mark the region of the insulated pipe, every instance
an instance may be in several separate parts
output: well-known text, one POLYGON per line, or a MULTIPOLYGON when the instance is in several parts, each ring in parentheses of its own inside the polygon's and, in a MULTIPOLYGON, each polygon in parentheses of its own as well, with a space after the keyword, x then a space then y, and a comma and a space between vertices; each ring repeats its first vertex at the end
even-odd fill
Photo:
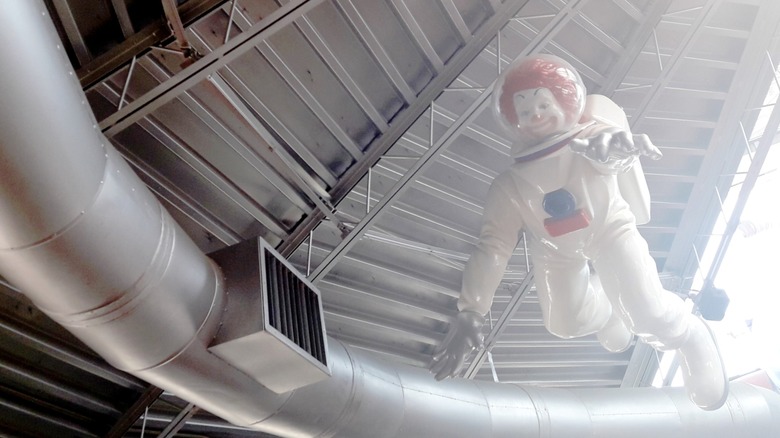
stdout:
POLYGON ((700 411, 680 389, 565 390, 535 389, 466 380, 435 382, 426 370, 384 362, 330 339, 328 356, 333 378, 278 396, 206 350, 218 327, 225 299, 218 268, 197 249, 100 133, 41 1, 10 0, 0 11, 0 80, 0 273, 22 289, 39 307, 117 367, 169 391, 233 423, 284 436, 397 437, 637 436, 780 436, 780 396, 746 386, 734 386, 725 407, 713 412, 700 411))
POLYGON ((683 388, 562 389, 525 387, 491 382, 456 379, 436 382, 427 370, 388 362, 329 339, 329 350, 333 375, 331 379, 295 391, 279 415, 286 418, 281 422, 296 428, 297 435, 290 435, 290 429, 265 428, 261 423, 256 428, 284 436, 317 436, 390 438, 401 437, 538 437, 553 438, 590 437, 610 438, 759 437, 780 436, 780 395, 746 384, 731 384, 729 398, 723 408, 713 411, 702 411, 689 400, 683 388), (310 415, 318 415, 316 423, 302 423, 310 415))
POLYGON ((51 318, 66 328, 116 367, 183 396, 206 408, 212 407, 232 422, 250 424, 267 417, 285 401, 205 350, 216 332, 223 310, 224 293, 218 267, 202 253, 162 207, 100 131, 45 8, 41 1, 11 0, 0 8, 0 207, 0 271, 51 318))

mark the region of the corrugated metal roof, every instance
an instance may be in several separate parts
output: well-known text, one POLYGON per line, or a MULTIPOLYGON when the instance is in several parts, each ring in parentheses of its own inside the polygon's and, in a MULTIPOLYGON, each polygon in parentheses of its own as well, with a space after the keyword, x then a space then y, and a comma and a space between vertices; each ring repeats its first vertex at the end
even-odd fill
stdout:
MULTIPOLYGON (((476 241, 484 197, 493 178, 509 165, 509 141, 497 130, 486 101, 499 70, 519 55, 545 51, 568 59, 581 73, 590 93, 608 94, 627 111, 634 131, 648 134, 664 153, 662 161, 643 163, 652 195, 652 222, 640 228, 667 283, 685 292, 707 233, 718 214, 718 196, 730 182, 721 176, 734 169, 745 151, 741 128, 755 123, 755 115, 746 109, 760 104, 774 72, 766 60, 778 52, 775 34, 780 12, 777 2, 741 0, 478 1, 444 0, 434 2, 340 0, 275 2, 247 0, 219 5, 196 2, 209 13, 188 26, 188 40, 202 57, 192 61, 175 52, 175 41, 144 51, 101 80, 85 80, 89 101, 106 133, 203 250, 209 251, 259 235, 286 253, 301 270, 312 274, 323 294, 328 334, 391 359, 424 366, 445 334, 458 297, 462 269, 476 241)), ((499 381, 546 386, 614 387, 636 381, 637 369, 654 358, 641 349, 615 354, 604 351, 593 337, 563 340, 546 333, 533 287, 522 241, 514 254, 491 310, 492 364, 499 381)), ((24 354, 23 371, 53 374, 51 384, 17 373, 2 373, 6 389, 1 419, 20 411, 8 403, 23 400, 35 418, 49 417, 75 425, 68 433, 78 436, 105 433, 124 413, 135 421, 143 411, 129 409, 145 388, 140 382, 92 363, 90 353, 82 352, 73 368, 87 379, 69 392, 77 377, 62 382, 58 355, 37 344, 24 354), (106 414, 99 426, 88 426, 84 416, 90 413, 106 414)), ((121 57, 110 50, 96 55, 86 16, 63 0, 51 0, 60 15, 62 34, 84 78, 121 57), (73 12, 72 23, 61 10, 73 12)), ((195 416, 181 430, 211 436, 242 436, 242 431, 225 429, 221 421, 195 416)), ((154 404, 147 427, 161 429, 187 404, 170 409, 171 394, 166 409, 154 404)), ((475 379, 493 379, 491 360, 482 353, 467 374, 475 379)), ((113 1, 109 21, 118 27, 136 2, 113 1)), ((8 430, 35 435, 35 427, 9 423, 8 430)), ((9 342, 2 354, 24 350, 9 342)), ((17 314, 19 305, 8 302, 2 308, 17 314)), ((133 37, 124 20, 125 41, 120 49, 133 37)), ((72 343, 64 334, 57 346, 72 343)), ((21 300, 6 287, 6 295, 21 300)))

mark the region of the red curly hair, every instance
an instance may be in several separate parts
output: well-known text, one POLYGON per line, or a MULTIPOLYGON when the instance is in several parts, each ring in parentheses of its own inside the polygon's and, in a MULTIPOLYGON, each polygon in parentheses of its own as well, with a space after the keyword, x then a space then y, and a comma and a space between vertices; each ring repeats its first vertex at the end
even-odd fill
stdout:
POLYGON ((565 60, 549 55, 543 55, 538 57, 529 57, 516 64, 509 67, 505 74, 501 89, 499 90, 498 109, 501 115, 512 126, 517 125, 517 116, 514 103, 514 95, 522 90, 546 88, 550 90, 565 113, 567 122, 573 124, 578 121, 584 104, 585 90, 581 80, 576 72, 565 60))

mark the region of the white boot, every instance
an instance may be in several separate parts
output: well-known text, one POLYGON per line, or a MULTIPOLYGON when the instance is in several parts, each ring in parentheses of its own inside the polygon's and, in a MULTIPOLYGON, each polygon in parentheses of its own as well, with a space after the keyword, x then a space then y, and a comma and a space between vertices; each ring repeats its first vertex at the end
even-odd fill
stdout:
POLYGON ((607 350, 611 352, 617 353, 625 351, 630 347, 633 339, 633 333, 628 329, 616 310, 613 309, 611 317, 604 326, 597 333, 597 338, 603 347, 607 350))
POLYGON ((728 394, 728 380, 715 338, 708 325, 700 318, 693 315, 687 315, 690 319, 688 336, 678 350, 681 357, 681 368, 686 389, 690 399, 698 406, 705 410, 714 410, 720 408, 726 401, 728 394))

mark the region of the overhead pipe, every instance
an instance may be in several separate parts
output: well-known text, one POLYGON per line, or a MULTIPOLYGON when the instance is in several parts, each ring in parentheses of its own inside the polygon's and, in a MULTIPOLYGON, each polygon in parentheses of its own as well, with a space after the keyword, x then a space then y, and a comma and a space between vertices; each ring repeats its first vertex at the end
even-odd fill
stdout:
POLYGON ((200 57, 196 50, 191 46, 186 36, 184 25, 178 10, 178 0, 162 0, 163 9, 170 29, 176 40, 180 53, 191 62, 195 61, 200 57))
POLYGON ((235 424, 283 436, 395 437, 638 436, 780 436, 780 395, 744 385, 734 385, 725 407, 713 412, 701 411, 689 402, 682 389, 571 390, 531 388, 459 379, 436 383, 426 370, 385 362, 329 339, 330 379, 279 396, 206 350, 220 325, 226 298, 220 269, 199 250, 131 170, 99 130, 42 1, 9 0, 0 11, 0 193, 0 272, 55 321, 64 326, 116 367, 160 387, 235 424))

